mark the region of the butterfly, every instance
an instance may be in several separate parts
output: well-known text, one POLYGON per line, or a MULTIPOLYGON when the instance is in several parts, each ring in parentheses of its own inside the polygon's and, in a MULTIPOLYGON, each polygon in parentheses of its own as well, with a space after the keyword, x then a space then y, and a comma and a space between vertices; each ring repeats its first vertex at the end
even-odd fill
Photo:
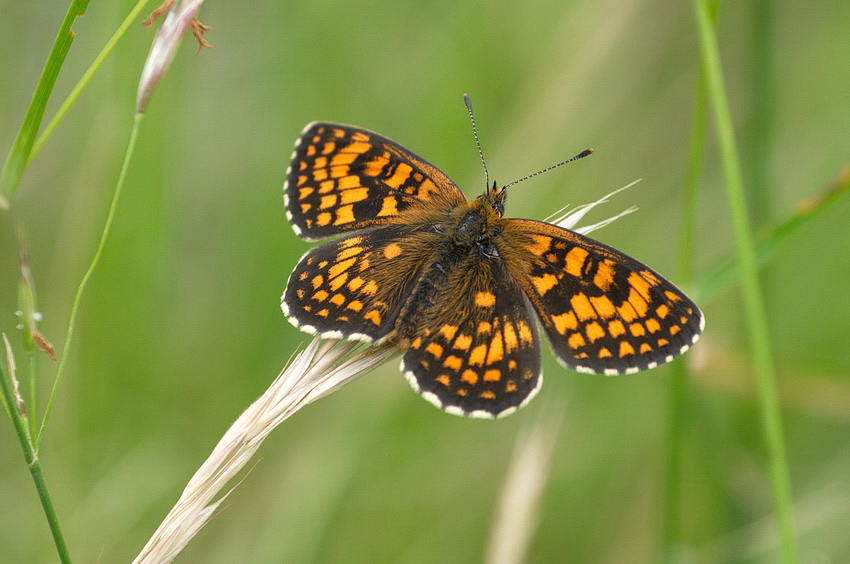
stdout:
POLYGON ((450 414, 494 419, 514 412, 536 395, 542 383, 540 331, 544 332, 559 362, 578 372, 610 375, 635 373, 667 363, 694 345, 704 327, 704 316, 682 291, 648 267, 625 254, 579 233, 545 222, 504 217, 506 190, 495 183, 470 202, 443 171, 390 139, 359 127, 315 121, 305 128, 296 143, 284 187, 286 214, 296 234, 309 241, 334 238, 309 250, 294 268, 282 297, 282 308, 289 321, 301 330, 321 337, 393 344, 405 350, 400 367, 413 388, 427 400, 450 414))

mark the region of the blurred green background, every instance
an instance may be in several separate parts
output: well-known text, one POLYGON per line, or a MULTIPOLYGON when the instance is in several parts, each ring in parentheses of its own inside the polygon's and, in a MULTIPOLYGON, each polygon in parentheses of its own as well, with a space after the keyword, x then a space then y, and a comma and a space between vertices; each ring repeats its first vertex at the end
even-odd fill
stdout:
MULTIPOLYGON (((586 203, 638 178, 641 182, 587 219, 595 222, 636 204, 641 210, 594 234, 677 281, 683 193, 700 65, 692 3, 660 1, 398 2, 318 2, 207 3, 199 13, 214 47, 197 55, 188 39, 149 107, 110 238, 82 304, 70 361, 41 455, 72 555, 80 562, 121 562, 136 555, 224 431, 308 338, 290 326, 277 306, 288 274, 308 245, 294 237, 283 212, 281 188, 293 142, 305 124, 317 118, 355 124, 383 133, 443 168, 471 198, 483 190, 483 177, 461 95, 470 92, 491 176, 503 184, 593 146, 595 155, 514 188, 507 215, 542 219, 567 204, 586 203)), ((475 562, 484 555, 499 494, 518 435, 541 418, 560 413, 559 433, 528 561, 653 562, 661 555, 669 367, 620 378, 580 375, 559 367, 544 345, 546 383, 537 399, 519 413, 500 422, 467 420, 443 414, 414 395, 393 362, 302 411, 271 435, 243 481, 180 558, 184 562, 475 562)), ((721 52, 746 180, 766 186, 752 213, 757 226, 773 226, 827 187, 850 161, 850 3, 838 0, 808 2, 771 2, 768 19, 753 2, 722 2, 718 16, 721 52)), ((850 562, 850 346, 846 343, 850 308, 850 205, 844 200, 795 236, 763 274, 785 423, 801 553, 808 562, 850 562)), ((702 342, 684 358, 693 368, 688 386, 677 562, 776 562, 777 539, 739 293, 736 287, 701 300, 697 283, 734 251, 734 236, 710 127, 698 217, 694 295, 709 320, 702 342)), ((73 295, 97 244, 128 138, 138 77, 154 33, 135 24, 29 169, 9 212, 0 212, 0 330, 11 334, 23 378, 25 362, 16 325, 18 266, 15 225, 25 228, 45 335, 61 348, 73 295)), ((0 150, 4 155, 15 136, 68 3, 1 1, 0 6, 0 150)), ((0 424, 0 562, 55 562, 52 543, 11 424, 0 424)), ((74 26, 76 37, 48 108, 48 119, 133 5, 123 1, 94 2, 74 26)), ((56 366, 38 357, 39 397, 43 408, 56 366)))

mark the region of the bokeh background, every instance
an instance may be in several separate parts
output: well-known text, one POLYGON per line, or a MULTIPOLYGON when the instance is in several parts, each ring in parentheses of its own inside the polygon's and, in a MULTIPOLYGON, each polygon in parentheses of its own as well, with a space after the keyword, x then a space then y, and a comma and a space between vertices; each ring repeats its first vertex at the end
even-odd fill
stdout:
MULTIPOLYGON (((594 235, 678 281, 683 196, 699 73, 699 48, 691 3, 644 0, 489 2, 317 2, 207 3, 199 13, 214 47, 197 55, 188 40, 149 107, 108 245, 82 303, 76 337, 41 457, 72 554, 79 562, 127 562, 138 552, 228 425, 258 396, 307 337, 290 327, 277 306, 288 274, 308 245, 294 237, 283 212, 281 188, 292 145, 305 123, 319 118, 355 124, 384 133, 443 168, 471 198, 483 190, 483 177, 461 96, 470 92, 492 177, 504 184, 593 146, 594 156, 514 187, 507 214, 542 219, 565 205, 586 203, 636 179, 643 180, 588 218, 597 221, 636 204, 641 209, 594 235)), ((546 382, 538 398, 520 413, 498 422, 463 419, 441 413, 413 393, 393 362, 303 410, 273 433, 239 486, 179 559, 184 562, 475 562, 484 556, 497 502, 518 437, 541 419, 557 437, 528 562, 654 562, 661 557, 669 368, 619 378, 580 375, 559 367, 544 346, 546 382)), ((746 180, 767 187, 753 202, 753 221, 763 229, 783 220, 831 184, 850 160, 850 5, 843 0, 723 3, 717 15, 721 52, 746 180)), ((675 562, 771 562, 777 559, 777 538, 739 292, 735 286, 702 299, 699 282, 734 252, 734 239, 712 132, 708 127, 691 290, 709 319, 702 342, 684 359, 689 363, 679 538, 675 562)), ((802 556, 809 562, 850 561, 850 291, 850 205, 844 200, 796 234, 763 273, 780 390, 802 556)), ((45 336, 61 347, 73 294, 96 246, 127 142, 138 79, 153 34, 138 23, 125 37, 28 171, 10 212, 0 212, 0 328, 11 335, 23 376, 25 363, 15 317, 18 274, 15 224, 26 230, 45 336)), ((1 2, 0 7, 0 147, 5 155, 19 126, 68 2, 1 2)), ((54 562, 51 540, 11 424, 0 424, 0 562, 54 562)), ((76 37, 47 112, 49 117, 133 5, 125 0, 93 3, 74 27, 76 37)), ((56 365, 38 357, 39 410, 44 406, 56 365)))

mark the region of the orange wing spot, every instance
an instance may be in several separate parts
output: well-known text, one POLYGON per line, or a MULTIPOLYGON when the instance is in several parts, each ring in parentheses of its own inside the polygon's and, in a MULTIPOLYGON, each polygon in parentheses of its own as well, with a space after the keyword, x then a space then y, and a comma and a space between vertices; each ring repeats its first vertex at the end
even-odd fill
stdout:
POLYGON ((379 311, 374 309, 364 314, 363 318, 372 322, 375 326, 380 326, 382 320, 381 315, 379 311))
POLYGON ((633 271, 629 276, 628 281, 629 285, 638 292, 645 300, 649 300, 649 290, 651 286, 650 282, 647 281, 645 277, 633 271))
POLYGON ((643 337, 646 333, 645 327, 640 323, 633 323, 629 325, 629 330, 633 337, 643 337))
POLYGON ((329 175, 327 169, 314 169, 312 172, 313 182, 321 182, 320 189, 320 193, 326 193, 330 192, 335 184, 332 180, 328 180, 329 175), (325 185, 330 184, 331 188, 325 185))
POLYGON ((478 345, 471 350, 469 354, 468 363, 471 366, 483 366, 486 358, 486 345, 478 345))
POLYGON ((328 160, 326 156, 318 156, 314 161, 314 168, 326 168, 328 163, 328 160))
POLYGON ((312 311, 312 306, 310 305, 304 305, 302 309, 308 313, 312 311))
POLYGON ((496 399, 496 396, 494 392, 488 390, 486 391, 482 391, 478 396, 482 399, 492 400, 496 399))
MULTIPOLYGON (((472 339, 470 335, 460 334, 454 341, 452 348, 459 350, 468 351, 472 343, 472 339)), ((444 326, 441 330, 441 334, 444 327, 449 327, 455 330, 458 328, 457 327, 449 326, 444 326)))
POLYGON ((664 319, 669 313, 669 309, 667 305, 663 304, 656 308, 656 314, 659 318, 664 319))
POLYGON ((439 344, 434 342, 431 342, 425 347, 425 351, 429 353, 436 359, 438 359, 442 357, 444 351, 443 347, 439 344))
POLYGON ((346 204, 359 202, 367 199, 370 191, 364 187, 358 187, 356 188, 347 189, 341 192, 341 203, 346 204))
POLYGON ((341 177, 338 181, 339 190, 342 191, 354 190, 362 187, 359 176, 354 175, 345 175, 346 169, 340 169, 339 171, 341 177))
POLYGON ((335 278, 330 281, 328 285, 332 290, 336 291, 344 285, 348 279, 348 275, 345 271, 342 274, 335 278))
POLYGON ((512 359, 508 361, 508 371, 512 372, 515 371, 518 367, 518 363, 514 360, 512 359))
POLYGON ((445 386, 446 387, 450 387, 451 383, 451 380, 449 376, 444 374, 442 374, 435 378, 435 381, 445 386))
POLYGON ((403 252, 402 248, 396 243, 391 243, 384 248, 383 253, 385 258, 389 260, 393 259, 401 255, 403 252))
POLYGON ((348 284, 348 289, 353 292, 356 292, 365 282, 365 280, 359 277, 354 277, 348 284))
MULTIPOLYGON (((303 184, 309 180, 309 178, 305 175, 299 175, 296 184, 296 186, 302 186, 303 184)), ((302 162, 302 166, 299 169, 303 171, 305 167, 306 169, 306 164, 302 162)))
POLYGON ((519 340, 513 323, 508 322, 504 322, 503 331, 502 330, 506 352, 510 354, 519 347, 519 340))
POLYGON ((321 275, 317 275, 311 280, 311 284, 314 291, 324 284, 324 277, 321 275))
MULTIPOLYGON (((327 266, 329 262, 328 260, 323 260, 318 263, 317 266, 319 270, 324 270, 327 266)), ((312 263, 314 258, 314 257, 310 257, 309 262, 312 263)))
POLYGON ((362 272, 370 268, 371 264, 369 259, 368 258, 369 255, 367 255, 362 258, 361 258, 360 262, 358 266, 359 272, 362 272))
POLYGON ((300 205, 301 213, 305 214, 311 210, 313 206, 310 204, 302 204, 300 205))
POLYGON ((476 330, 476 335, 486 334, 490 334, 492 331, 492 324, 486 321, 482 321, 477 324, 476 330))
POLYGON ((598 354, 598 358, 610 358, 614 355, 612 355, 610 350, 604 347, 603 347, 599 349, 598 354))
POLYGON ((483 377, 484 381, 491 382, 497 382, 501 380, 501 371, 497 369, 490 369, 485 371, 483 377))
POLYGON ((665 290, 665 295, 669 300, 673 302, 677 302, 681 301, 681 297, 675 293, 669 290, 665 290))
POLYGON ((555 330, 563 336, 569 330, 575 330, 578 326, 578 319, 576 319, 576 314, 571 311, 558 315, 552 315, 550 318, 555 326, 555 330))
POLYGON ((590 301, 597 313, 603 318, 610 318, 616 316, 616 308, 609 298, 603 295, 598 297, 591 297, 590 301))
POLYGON ((632 355, 636 352, 633 347, 630 343, 626 341, 621 341, 619 348, 619 357, 622 358, 626 356, 632 355))
MULTIPOLYGON (((680 316, 680 323, 684 324, 682 325, 687 325, 688 323, 688 318, 684 316, 680 316)), ((691 311, 690 313, 692 313, 691 311)))
POLYGON ((542 296, 546 294, 547 292, 558 284, 557 277, 550 273, 545 273, 544 275, 537 277, 531 277, 531 280, 538 294, 542 296))
POLYGON ((388 155, 385 153, 380 156, 375 157, 364 165, 364 175, 372 177, 377 177, 382 175, 384 167, 389 163, 388 155))
POLYGON ((657 332, 661 330, 660 324, 657 320, 653 318, 648 318, 645 322, 647 330, 652 334, 657 332))
POLYGON ((542 256, 549 250, 553 238, 543 235, 530 235, 530 237, 534 242, 526 247, 529 252, 537 256, 542 256))
POLYGON ((660 338, 657 340, 657 344, 659 347, 663 347, 669 345, 669 340, 668 340, 664 338, 660 338))
POLYGON ((316 313, 316 315, 322 317, 327 318, 329 315, 329 310, 326 308, 324 308, 316 313))
POLYGON ((649 353, 653 351, 653 348, 647 343, 642 343, 640 347, 640 354, 644 354, 649 353))
POLYGON ((448 341, 452 340, 458 328, 457 326, 448 325, 444 325, 439 329, 439 333, 448 341))
POLYGON ((600 324, 596 322, 591 322, 586 326, 585 331, 587 337, 590 341, 592 343, 606 335, 604 328, 600 324))
POLYGON ((351 246, 343 248, 337 255, 336 258, 336 262, 340 262, 348 259, 363 253, 365 249, 362 247, 354 247, 351 246))
POLYGON ((479 379, 478 374, 472 370, 468 369, 463 372, 461 379, 464 383, 469 384, 471 386, 475 386, 479 379))
POLYGON ((443 367, 451 369, 456 372, 460 370, 463 365, 463 359, 455 355, 451 355, 446 357, 443 363, 443 367))
POLYGON ((380 211, 377 214, 378 217, 390 216, 398 214, 397 203, 396 197, 392 196, 388 196, 383 199, 380 211))
MULTIPOLYGON (((298 277, 299 281, 303 281, 307 278, 308 274, 308 272, 304 271, 305 272, 301 272, 298 277)), ((308 264, 312 261, 312 257, 309 261, 308 259, 308 264)))
POLYGON ((680 332, 681 328, 679 325, 673 325, 669 327, 669 332, 671 336, 675 336, 676 335, 680 332))
POLYGON ((363 141, 367 142, 372 138, 367 133, 361 132, 356 132, 352 134, 351 138, 358 141, 363 141))
MULTIPOLYGON (((321 154, 327 155, 331 153, 336 152, 336 143, 332 142, 325 142, 322 146, 321 154)), ((340 138, 342 135, 337 133, 342 133, 341 130, 335 130, 335 135, 340 138)))
POLYGON ((316 179, 316 181, 321 181, 319 185, 319 194, 327 194, 333 192, 336 188, 336 182, 332 180, 316 179))
POLYGON ((457 396, 462 397, 466 397, 468 394, 468 390, 463 388, 458 388, 455 392, 457 396))
POLYGON ((492 365, 502 361, 504 358, 504 352, 502 336, 498 331, 491 340, 487 356, 486 362, 488 365, 492 365))
POLYGON ((358 300, 352 300, 346 307, 346 309, 352 310, 356 312, 357 312, 361 311, 364 306, 363 302, 358 300))
MULTIPOLYGON (((421 343, 422 341, 421 337, 418 337, 412 341, 410 347, 417 350, 421 347, 421 343)), ((428 361, 423 361, 422 360, 421 365, 427 369, 429 365, 428 361)))
POLYGON ((522 345, 527 346, 533 345, 534 340, 532 330, 528 324, 523 321, 519 321, 517 324, 519 332, 518 334, 522 345))
POLYGON ((345 260, 337 262, 328 269, 328 274, 330 278, 334 278, 339 275, 349 270, 353 266, 356 261, 356 258, 350 258, 345 260))
POLYGON ((310 299, 321 302, 326 300, 329 295, 328 291, 323 290, 319 290, 312 295, 310 299))
POLYGON ((626 333, 625 325, 619 320, 614 320, 609 322, 607 327, 609 335, 614 338, 618 337, 626 333))
POLYGON ((565 258, 566 262, 564 270, 568 273, 579 278, 583 277, 583 270, 586 258, 590 253, 581 247, 573 247, 567 254, 565 258))
POLYGON ((495 295, 490 292, 477 292, 474 298, 474 302, 476 306, 481 307, 489 308, 495 306, 495 295))
POLYGON ((315 191, 313 187, 304 187, 299 189, 299 193, 298 197, 298 201, 306 199, 308 197, 315 191))
POLYGON ((585 347, 587 343, 581 333, 576 332, 571 334, 567 341, 570 348, 574 350, 585 347))
POLYGON ((326 226, 330 224, 333 218, 331 214, 327 212, 323 212, 318 214, 315 221, 317 225, 322 227, 326 226))
MULTIPOLYGON (((315 145, 309 145, 306 151, 307 156, 311 157, 315 155, 316 153, 316 149, 315 145)), ((314 138, 314 142, 318 139, 314 138)))
POLYGON ((515 380, 511 379, 509 379, 506 384, 505 389, 505 391, 509 393, 516 392, 518 388, 518 386, 515 380))
POLYGON ((647 302, 634 287, 629 290, 628 303, 634 308, 636 315, 640 318, 645 317, 648 310, 648 306, 647 302))
POLYGON ((334 221, 334 225, 340 225, 354 222, 355 218, 352 204, 342 206, 338 207, 336 211, 336 220, 334 221))
POLYGON ((409 179, 412 171, 413 170, 411 166, 405 163, 400 163, 395 169, 393 175, 385 180, 386 184, 391 187, 397 189, 409 179))
POLYGON ((355 136, 354 138, 356 141, 352 143, 345 148, 344 152, 349 153, 353 153, 362 154, 368 151, 372 148, 371 144, 367 142, 368 138, 361 140, 355 136))
POLYGON ((608 261, 603 261, 598 263, 597 272, 594 277, 593 281, 595 285, 604 291, 608 291, 614 280, 614 269, 608 261))
POLYGON ((332 296, 329 301, 338 307, 340 307, 345 303, 346 299, 344 295, 337 293, 332 296))
POLYGON ((587 295, 583 293, 579 293, 570 298, 570 304, 579 321, 584 321, 590 319, 595 319, 597 316, 596 312, 590 302, 587 295))
POLYGON ((377 293, 378 287, 374 280, 369 280, 362 289, 362 293, 370 296, 374 296, 377 293))
POLYGON ((363 240, 363 236, 352 236, 340 241, 339 245, 342 249, 354 246, 358 246, 362 244, 363 240))
POLYGON ((298 289, 297 291, 296 289, 296 294, 299 299, 299 300, 303 300, 306 294, 306 292, 302 289, 298 289))
POLYGON ((348 153, 338 153, 333 155, 330 161, 331 166, 340 166, 349 165, 355 161, 358 155, 348 153))
POLYGON ((585 359, 589 358, 588 354, 585 352, 578 352, 574 354, 574 355, 576 359, 585 359))

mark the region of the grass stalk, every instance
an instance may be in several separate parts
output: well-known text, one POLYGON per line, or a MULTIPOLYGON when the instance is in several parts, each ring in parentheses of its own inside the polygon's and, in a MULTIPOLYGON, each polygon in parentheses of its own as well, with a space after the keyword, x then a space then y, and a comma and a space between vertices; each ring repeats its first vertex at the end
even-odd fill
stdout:
POLYGON ((85 289, 99 261, 112 225, 120 196, 132 158, 143 114, 136 114, 131 131, 128 145, 110 205, 99 243, 90 263, 76 291, 72 304, 64 343, 57 372, 46 407, 38 435, 35 440, 36 452, 39 447, 47 425, 67 361, 74 332, 75 325, 81 299, 85 289))
POLYGON ((49 97, 74 38, 71 28, 76 18, 84 14, 89 0, 72 0, 47 59, 23 123, 9 152, 0 174, 0 209, 8 209, 28 163, 36 135, 39 129, 49 97))
POLYGON ((727 100, 714 24, 711 19, 708 4, 705 0, 693 0, 697 27, 699 32, 702 63, 706 71, 709 99, 712 107, 725 183, 739 255, 746 327, 753 353, 761 429, 766 449, 783 562, 798 562, 797 543, 793 521, 793 501, 772 354, 764 301, 759 279, 755 248, 751 230, 735 136, 727 100))
POLYGON ((55 544, 60 561, 64 564, 71 562, 70 554, 68 550, 56 511, 51 498, 36 447, 33 442, 28 425, 24 401, 17 390, 17 380, 15 374, 15 366, 11 346, 5 333, 2 335, 6 362, 0 362, 0 392, 4 406, 12 422, 22 448, 27 465, 33 480, 55 544))

